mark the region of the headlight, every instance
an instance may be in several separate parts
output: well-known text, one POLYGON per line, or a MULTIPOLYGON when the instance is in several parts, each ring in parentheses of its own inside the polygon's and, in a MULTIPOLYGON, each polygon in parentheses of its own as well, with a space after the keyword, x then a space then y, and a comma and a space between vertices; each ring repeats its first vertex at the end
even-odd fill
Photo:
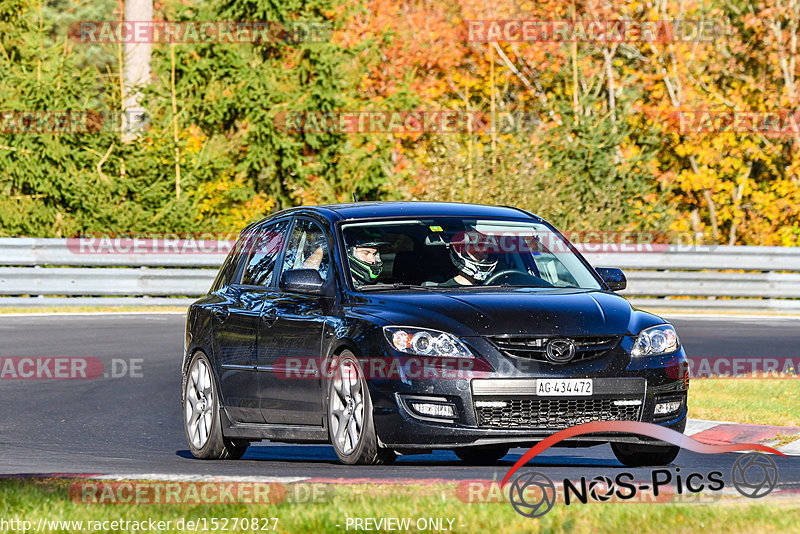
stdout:
POLYGON ((671 325, 665 324, 645 329, 640 332, 635 341, 631 354, 636 357, 656 355, 664 354, 676 351, 679 345, 679 341, 676 333, 674 329, 671 325))
POLYGON ((451 334, 435 330, 406 327, 387 326, 383 328, 386 339, 395 350, 408 354, 419 356, 472 358, 472 354, 466 346, 457 338, 451 334))

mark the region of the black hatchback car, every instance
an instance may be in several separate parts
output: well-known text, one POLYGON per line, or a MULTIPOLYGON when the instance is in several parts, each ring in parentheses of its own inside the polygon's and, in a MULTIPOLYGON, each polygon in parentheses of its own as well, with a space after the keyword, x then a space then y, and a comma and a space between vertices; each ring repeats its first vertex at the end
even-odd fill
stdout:
MULTIPOLYGON (((466 463, 492 463, 505 455, 511 446, 528 446, 566 427, 593 421, 624 420, 652 422, 683 432, 686 423, 688 379, 685 356, 674 328, 660 317, 635 309, 614 292, 625 288, 626 279, 619 269, 594 269, 554 227, 523 209, 436 202, 365 202, 284 210, 244 229, 207 295, 190 306, 187 317, 182 391, 186 435, 192 454, 199 458, 240 458, 253 440, 331 443, 342 462, 371 464, 392 461, 397 455, 452 449, 466 463)), ((617 458, 626 466, 668 464, 676 457, 679 448, 630 434, 583 435, 561 442, 561 446, 585 446, 610 442, 617 458)))

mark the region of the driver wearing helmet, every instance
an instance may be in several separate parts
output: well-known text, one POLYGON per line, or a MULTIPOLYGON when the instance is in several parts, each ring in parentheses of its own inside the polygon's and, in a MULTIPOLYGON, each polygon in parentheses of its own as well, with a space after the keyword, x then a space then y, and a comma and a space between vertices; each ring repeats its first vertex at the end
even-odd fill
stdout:
POLYGON ((380 255, 380 248, 389 244, 365 232, 356 235, 352 245, 347 247, 347 254, 354 283, 358 286, 366 284, 374 284, 382 272, 383 264, 380 255))
POLYGON ((485 282, 492 274, 497 266, 498 262, 489 260, 489 254, 494 244, 487 235, 474 231, 469 231, 454 239, 449 246, 449 251, 451 260, 457 269, 459 273, 449 280, 439 284, 439 287, 451 287, 475 285, 485 282))

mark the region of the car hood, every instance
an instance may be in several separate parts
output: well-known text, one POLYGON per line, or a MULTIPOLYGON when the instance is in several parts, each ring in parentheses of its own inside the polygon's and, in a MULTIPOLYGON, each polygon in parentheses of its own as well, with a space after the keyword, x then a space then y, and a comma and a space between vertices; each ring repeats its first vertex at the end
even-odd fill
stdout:
POLYGON ((484 289, 472 291, 390 291, 365 295, 364 300, 357 305, 359 312, 380 318, 388 324, 424 327, 451 332, 460 336, 525 335, 567 336, 586 335, 619 335, 638 332, 642 327, 663 323, 663 319, 633 309, 625 299, 610 292, 579 289, 558 289, 548 290, 521 288, 510 288, 502 290, 484 289))

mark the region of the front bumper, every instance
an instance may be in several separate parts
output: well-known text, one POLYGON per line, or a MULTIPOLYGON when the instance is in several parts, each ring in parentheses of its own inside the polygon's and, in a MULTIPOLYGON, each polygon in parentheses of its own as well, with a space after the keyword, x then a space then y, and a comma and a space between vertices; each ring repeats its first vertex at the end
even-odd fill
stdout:
MULTIPOLYGON (((466 377, 402 380, 370 380, 369 385, 377 434, 381 445, 396 449, 423 450, 497 444, 530 445, 569 426, 599 420, 630 420, 654 423, 682 432, 686 427, 688 380, 683 373, 685 358, 682 349, 670 355, 637 359, 627 358, 627 366, 609 365, 602 369, 597 366, 593 369, 560 367, 551 372, 534 374, 515 373, 511 376, 491 372, 476 378, 466 377), (566 397, 536 397, 536 378, 592 378, 593 392, 592 396, 566 397), (429 399, 433 402, 445 402, 455 406, 456 417, 451 419, 424 417, 410 408, 409 399, 429 399), (660 416, 654 414, 657 402, 677 399, 683 400, 678 411, 660 416)), ((663 444, 650 438, 630 434, 610 433, 577 436, 563 441, 560 446, 584 446, 607 442, 663 444)))

